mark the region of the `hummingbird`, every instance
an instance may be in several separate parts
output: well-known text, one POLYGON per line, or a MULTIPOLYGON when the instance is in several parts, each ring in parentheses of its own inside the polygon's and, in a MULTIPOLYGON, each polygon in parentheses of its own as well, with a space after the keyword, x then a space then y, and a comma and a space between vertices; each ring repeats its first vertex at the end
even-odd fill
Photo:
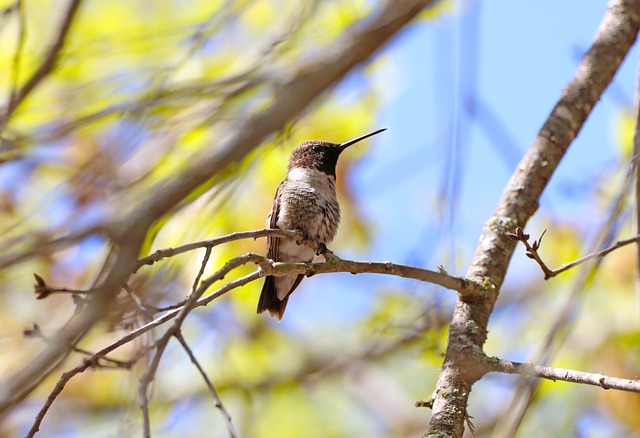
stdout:
MULTIPOLYGON (((266 228, 275 229, 301 230, 305 237, 322 244, 330 243, 336 234, 340 219, 340 210, 336 193, 336 167, 339 156, 345 149, 354 144, 386 130, 385 128, 356 138, 341 144, 336 144, 325 141, 316 140, 304 141, 292 151, 289 162, 287 176, 277 189, 272 209, 267 218, 266 228)), ((270 315, 281 320, 283 316, 289 297, 303 279, 303 274, 276 277, 266 276, 257 307, 257 314, 268 311, 270 315)), ((299 263, 307 263, 312 261, 315 254, 314 250, 297 242, 274 237, 268 237, 266 246, 267 258, 276 262, 299 263)))

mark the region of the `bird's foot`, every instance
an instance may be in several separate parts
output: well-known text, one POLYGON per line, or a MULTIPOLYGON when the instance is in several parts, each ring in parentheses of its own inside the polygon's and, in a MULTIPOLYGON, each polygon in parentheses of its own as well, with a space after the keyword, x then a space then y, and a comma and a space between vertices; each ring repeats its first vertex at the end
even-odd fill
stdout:
POLYGON ((322 243, 319 243, 317 251, 316 250, 316 255, 323 255, 327 253, 327 247, 325 243, 321 242, 322 243))
POLYGON ((300 230, 298 230, 303 236, 302 240, 296 240, 296 244, 299 245, 301 245, 310 239, 307 232, 300 230))

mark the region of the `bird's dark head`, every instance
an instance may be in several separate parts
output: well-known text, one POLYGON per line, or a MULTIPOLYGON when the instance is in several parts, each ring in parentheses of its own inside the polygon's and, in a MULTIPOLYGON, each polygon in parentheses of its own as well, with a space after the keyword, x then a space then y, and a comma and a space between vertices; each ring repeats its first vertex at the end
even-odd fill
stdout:
POLYGON ((362 140, 386 130, 386 128, 376 131, 341 144, 337 144, 324 141, 316 140, 305 141, 293 150, 290 159, 288 169, 290 171, 295 168, 310 169, 315 169, 334 177, 336 176, 336 167, 339 156, 346 148, 362 140))

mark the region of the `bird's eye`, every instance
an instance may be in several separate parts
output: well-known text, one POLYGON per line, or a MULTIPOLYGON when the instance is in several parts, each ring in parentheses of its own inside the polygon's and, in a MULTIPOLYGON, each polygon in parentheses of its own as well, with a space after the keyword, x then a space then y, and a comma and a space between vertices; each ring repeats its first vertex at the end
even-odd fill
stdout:
POLYGON ((319 152, 321 151, 321 147, 319 146, 313 146, 312 145, 311 150, 315 152, 319 152))

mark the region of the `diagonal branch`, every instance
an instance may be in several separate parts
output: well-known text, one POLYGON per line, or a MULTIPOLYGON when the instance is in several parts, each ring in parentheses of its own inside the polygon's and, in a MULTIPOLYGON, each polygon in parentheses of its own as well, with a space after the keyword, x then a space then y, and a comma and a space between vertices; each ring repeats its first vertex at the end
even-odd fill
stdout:
POLYGON ((18 40, 16 46, 13 62, 12 73, 10 85, 9 102, 9 107, 11 107, 16 97, 16 93, 19 81, 21 64, 26 35, 26 29, 24 7, 22 0, 17 0, 15 4, 17 8, 18 20, 18 40))
POLYGON ((469 394, 473 384, 483 373, 472 353, 482 349, 487 336, 488 321, 500 291, 515 245, 506 234, 518 227, 523 228, 538 208, 539 199, 568 148, 579 132, 591 111, 608 85, 636 38, 640 27, 640 0, 617 0, 612 2, 599 28, 594 42, 582 60, 574 77, 566 88, 529 149, 513 174, 492 217, 486 223, 467 276, 486 286, 474 297, 459 297, 453 315, 443 367, 437 383, 428 436, 462 437, 469 394))
POLYGON ((220 410, 225 420, 228 431, 231 438, 237 438, 238 435, 232 422, 232 419, 229 413, 225 407, 214 386, 207 374, 202 367, 186 341, 181 331, 178 331, 175 336, 183 347, 191 361, 196 367, 203 378, 211 394, 215 401, 216 408, 220 410))
MULTIPOLYGON (((538 350, 534 355, 532 361, 542 365, 548 364, 558 349, 566 340, 575 322, 574 316, 587 289, 589 283, 601 266, 602 258, 597 258, 581 266, 564 303, 549 324, 549 328, 538 350)), ((539 395, 540 380, 523 379, 518 385, 511 401, 505 404, 504 411, 494 429, 506 436, 515 435, 522 424, 533 402, 539 395)), ((610 244, 618 233, 622 223, 619 219, 624 210, 633 179, 630 171, 607 208, 607 214, 600 230, 589 245, 590 249, 594 251, 610 244)))
POLYGON ((59 55, 64 45, 82 0, 71 0, 65 14, 56 38, 39 67, 17 93, 12 91, 10 100, 6 108, 5 113, 0 121, 0 126, 4 127, 8 122, 12 114, 18 107, 43 79, 47 77, 54 69, 59 59, 59 55))

